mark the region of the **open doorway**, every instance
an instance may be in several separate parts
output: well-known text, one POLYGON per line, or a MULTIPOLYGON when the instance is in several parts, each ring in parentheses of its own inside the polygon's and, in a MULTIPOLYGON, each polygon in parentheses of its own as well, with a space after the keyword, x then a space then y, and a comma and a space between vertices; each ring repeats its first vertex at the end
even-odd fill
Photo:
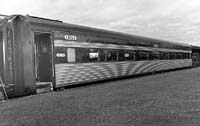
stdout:
POLYGON ((34 33, 35 47, 35 66, 36 80, 37 84, 52 84, 53 73, 52 54, 52 49, 51 34, 47 33, 42 33, 36 32, 34 33))
MULTIPOLYGON (((4 31, 0 30, 0 75, 1 79, 5 79, 4 78, 4 61, 3 54, 4 56, 3 47, 3 32, 4 31)), ((3 81, 4 81, 5 80, 3 80, 3 81)))

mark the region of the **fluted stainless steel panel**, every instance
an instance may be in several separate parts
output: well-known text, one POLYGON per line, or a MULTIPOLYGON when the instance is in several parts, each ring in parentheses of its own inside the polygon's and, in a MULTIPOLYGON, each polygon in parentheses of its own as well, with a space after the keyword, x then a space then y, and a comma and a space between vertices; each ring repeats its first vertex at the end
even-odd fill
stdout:
POLYGON ((89 82, 95 80, 99 80, 117 77, 123 76, 127 76, 145 73, 157 71, 173 69, 177 68, 188 67, 192 65, 192 60, 190 59, 182 59, 180 60, 166 60, 146 61, 139 61, 119 62, 109 62, 103 63, 105 62, 95 63, 79 63, 71 64, 73 63, 57 64, 55 65, 56 81, 56 87, 62 86, 65 85, 73 85, 74 83, 85 82, 89 82))

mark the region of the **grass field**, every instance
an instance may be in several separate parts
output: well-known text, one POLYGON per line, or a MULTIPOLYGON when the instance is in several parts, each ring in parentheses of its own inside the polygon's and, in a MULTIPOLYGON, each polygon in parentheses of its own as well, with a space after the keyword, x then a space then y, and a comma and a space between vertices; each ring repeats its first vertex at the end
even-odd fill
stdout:
POLYGON ((181 70, 159 74, 115 81, 82 87, 75 88, 62 91, 31 96, 20 98, 12 99, 0 104, 0 126, 200 126, 200 67, 194 68, 181 70))

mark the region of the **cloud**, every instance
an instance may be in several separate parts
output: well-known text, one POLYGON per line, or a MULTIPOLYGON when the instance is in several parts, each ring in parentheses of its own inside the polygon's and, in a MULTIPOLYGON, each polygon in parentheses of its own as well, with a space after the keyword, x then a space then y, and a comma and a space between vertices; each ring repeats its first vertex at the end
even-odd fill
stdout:
POLYGON ((9 15, 18 13, 19 14, 28 14, 36 16, 49 18, 61 20, 65 22, 94 27, 117 31, 123 32, 131 34, 136 34, 161 39, 186 43, 190 42, 192 44, 200 46, 200 35, 199 37, 200 31, 200 4, 199 0, 178 0, 174 1, 170 0, 94 0, 77 0, 79 1, 71 0, 16 0, 12 1, 6 0, 2 0, 1 3, 3 5, 0 9, 0 13, 9 15))

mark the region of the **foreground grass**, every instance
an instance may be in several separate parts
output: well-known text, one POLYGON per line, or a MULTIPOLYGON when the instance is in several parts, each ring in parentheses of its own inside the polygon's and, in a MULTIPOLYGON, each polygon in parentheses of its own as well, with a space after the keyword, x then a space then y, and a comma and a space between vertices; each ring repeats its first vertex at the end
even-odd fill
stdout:
POLYGON ((126 126, 168 126, 200 126, 200 68, 191 68, 193 69, 188 69, 142 77, 116 81, 72 89, 68 89, 63 91, 25 97, 22 98, 12 99, 0 104, 0 126, 126 126))

